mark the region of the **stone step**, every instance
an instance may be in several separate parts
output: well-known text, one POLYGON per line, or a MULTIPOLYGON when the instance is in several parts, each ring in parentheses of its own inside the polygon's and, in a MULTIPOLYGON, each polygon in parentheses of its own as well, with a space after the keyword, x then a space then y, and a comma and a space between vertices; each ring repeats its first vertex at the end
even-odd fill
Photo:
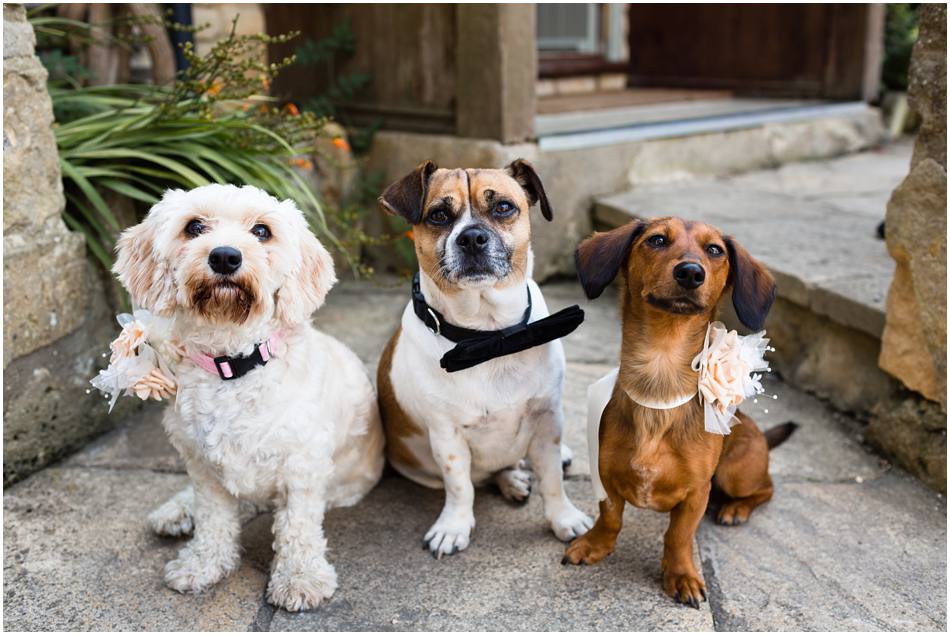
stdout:
POLYGON ((823 362, 807 355, 826 356, 834 349, 862 349, 859 366, 871 366, 875 389, 889 381, 877 367, 876 356, 885 321, 885 302, 894 267, 883 240, 877 237, 876 228, 884 218, 887 199, 908 170, 911 144, 900 142, 879 149, 829 160, 789 164, 773 170, 758 171, 732 176, 646 185, 622 193, 595 199, 595 224, 615 228, 633 218, 671 215, 708 222, 731 234, 772 271, 778 283, 779 301, 767 327, 791 336, 785 345, 797 345, 802 351, 787 351, 785 368, 794 376, 804 363, 803 385, 839 398, 838 405, 859 410, 870 408, 873 391, 858 395, 842 376, 825 387, 814 371, 823 362), (804 354, 811 344, 831 333, 840 335, 841 343, 825 342, 804 354), (810 332, 813 326, 824 324, 821 335, 810 332))

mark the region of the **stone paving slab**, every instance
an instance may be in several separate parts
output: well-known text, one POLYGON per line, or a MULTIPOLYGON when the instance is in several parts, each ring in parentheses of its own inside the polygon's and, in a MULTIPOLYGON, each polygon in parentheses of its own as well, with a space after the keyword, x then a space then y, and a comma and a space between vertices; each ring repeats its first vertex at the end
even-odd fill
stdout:
MULTIPOLYGON (((663 522, 658 516, 635 522, 621 538, 611 566, 574 568, 560 565, 564 547, 547 528, 543 520, 540 497, 532 496, 527 506, 512 506, 491 489, 479 490, 475 500, 476 532, 470 548, 458 555, 438 561, 420 547, 422 536, 441 511, 442 493, 426 489, 400 478, 388 477, 359 507, 332 512, 326 525, 341 583, 339 592, 323 610, 294 615, 279 610, 271 624, 272 630, 564 630, 711 630, 714 624, 707 604, 699 611, 676 605, 658 591, 663 522)), ((568 493, 586 512, 593 512, 587 479, 568 481, 568 493)))
POLYGON ((160 501, 186 485, 187 476, 142 470, 71 468, 46 468, 4 492, 4 630, 247 630, 261 608, 266 573, 245 559, 236 573, 209 592, 197 597, 180 595, 164 587, 161 568, 176 552, 177 542, 153 537, 144 523, 145 515, 160 501))
POLYGON ((778 480, 775 497, 761 513, 755 512, 749 524, 740 528, 722 527, 707 521, 701 525, 698 537, 706 580, 713 580, 712 601, 717 630, 767 630, 946 631, 946 583, 946 505, 937 495, 903 472, 894 471, 868 482, 819 483, 778 480))
POLYGON ((893 189, 906 174, 912 146, 902 141, 882 149, 835 159, 786 165, 780 168, 727 177, 644 186, 622 193, 596 199, 596 214, 599 221, 616 227, 635 216, 648 217, 674 215, 708 222, 733 235, 776 274, 780 295, 821 315, 879 338, 883 330, 886 295, 895 267, 884 242, 876 237, 876 227, 884 218, 886 204, 893 189))
MULTIPOLYGON (((240 570, 207 594, 184 597, 162 586, 162 567, 183 542, 152 537, 145 526, 145 514, 186 483, 179 461, 160 430, 160 408, 149 407, 66 461, 7 489, 4 494, 4 629, 258 630, 363 629, 569 630, 574 629, 660 630, 799 629, 943 630, 946 625, 946 504, 940 496, 867 451, 860 441, 859 426, 807 395, 771 378, 767 383, 769 395, 747 409, 763 428, 793 419, 802 427, 770 455, 777 496, 743 527, 721 528, 704 518, 697 537, 697 551, 711 595, 700 611, 676 605, 661 593, 659 561, 667 516, 628 507, 617 551, 595 567, 561 567, 562 546, 545 527, 537 495, 524 506, 509 505, 490 487, 476 493, 477 530, 470 549, 438 562, 420 548, 420 538, 441 509, 442 493, 421 488, 390 472, 367 498, 355 507, 330 511, 326 523, 332 560, 340 575, 340 589, 324 608, 295 616, 268 606, 263 599, 271 553, 270 515, 262 515, 246 526, 242 536, 245 553, 240 570)), ((596 511, 590 493, 583 401, 587 385, 613 367, 620 338, 615 295, 612 289, 600 301, 584 304, 589 321, 564 342, 569 361, 565 391, 566 436, 576 455, 566 480, 570 497, 589 514, 596 511)), ((316 318, 319 325, 352 345, 371 367, 406 298, 401 285, 378 280, 361 294, 364 283, 342 283, 316 318)), ((552 309, 580 301, 576 283, 565 281, 544 286, 552 309)))

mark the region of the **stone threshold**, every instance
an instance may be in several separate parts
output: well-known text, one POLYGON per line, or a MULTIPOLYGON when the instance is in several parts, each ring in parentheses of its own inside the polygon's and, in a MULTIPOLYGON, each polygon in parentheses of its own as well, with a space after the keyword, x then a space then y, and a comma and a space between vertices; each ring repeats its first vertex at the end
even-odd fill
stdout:
POLYGON ((817 119, 862 116, 871 108, 863 102, 832 103, 812 100, 731 99, 698 100, 678 103, 583 111, 536 116, 535 131, 538 136, 538 145, 543 150, 569 150, 602 145, 703 134, 758 127, 768 124, 795 123, 817 119))

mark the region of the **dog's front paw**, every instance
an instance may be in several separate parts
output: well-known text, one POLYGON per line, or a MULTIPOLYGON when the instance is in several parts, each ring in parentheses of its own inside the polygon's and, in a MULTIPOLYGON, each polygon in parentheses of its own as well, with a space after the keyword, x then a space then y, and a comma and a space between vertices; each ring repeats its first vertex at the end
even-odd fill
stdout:
POLYGON ((574 540, 567 548, 561 562, 563 564, 594 564, 600 561, 612 552, 615 544, 613 541, 598 541, 589 533, 574 540))
POLYGON ((571 504, 569 504, 551 519, 551 528, 559 540, 566 542, 570 541, 577 537, 585 534, 593 525, 593 520, 571 504))
POLYGON ((337 576, 333 566, 325 561, 319 564, 296 570, 279 564, 275 567, 270 579, 267 590, 268 601, 272 604, 292 612, 313 609, 332 596, 337 587, 337 576))
POLYGON ((202 592, 228 575, 236 566, 236 558, 203 558, 186 548, 179 552, 178 558, 167 563, 164 570, 164 577, 166 585, 172 589, 182 593, 197 593, 202 592))
POLYGON ((665 571, 663 577, 663 585, 665 593, 675 600, 698 610, 701 602, 706 601, 707 597, 704 583, 694 571, 665 571))
POLYGON ((423 548, 429 550, 433 556, 440 560, 443 555, 452 555, 465 549, 469 544, 472 531, 475 525, 474 515, 470 511, 466 513, 458 512, 453 513, 444 509, 439 518, 424 536, 423 541, 423 548))

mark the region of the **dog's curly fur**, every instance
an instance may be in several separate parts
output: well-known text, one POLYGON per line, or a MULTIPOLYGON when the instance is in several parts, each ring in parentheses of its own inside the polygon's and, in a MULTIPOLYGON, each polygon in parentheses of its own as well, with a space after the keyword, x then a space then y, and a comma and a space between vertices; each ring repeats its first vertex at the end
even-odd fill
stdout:
POLYGON ((178 392, 175 403, 165 410, 164 425, 171 441, 184 458, 192 484, 149 515, 149 523, 158 534, 176 536, 194 532, 194 537, 165 568, 165 583, 181 592, 202 592, 238 566, 240 522, 266 506, 274 509, 275 556, 267 596, 272 603, 290 610, 311 609, 334 593, 336 572, 327 561, 322 522, 327 507, 354 505, 377 483, 383 467, 383 440, 374 390, 360 359, 340 342, 312 328, 310 318, 336 280, 331 257, 309 229, 302 214, 291 201, 280 202, 257 188, 210 184, 190 191, 169 190, 142 223, 125 231, 120 238, 115 271, 137 305, 175 320, 174 332, 188 354, 244 355, 279 330, 283 336, 270 362, 228 382, 186 360, 177 369, 178 392), (242 255, 241 268, 229 277, 216 274, 208 264, 209 251, 221 245, 239 249, 242 255), (268 227, 272 236, 262 240, 250 231, 258 223, 268 227), (201 222, 202 231, 194 236, 185 230, 193 219, 201 222))

